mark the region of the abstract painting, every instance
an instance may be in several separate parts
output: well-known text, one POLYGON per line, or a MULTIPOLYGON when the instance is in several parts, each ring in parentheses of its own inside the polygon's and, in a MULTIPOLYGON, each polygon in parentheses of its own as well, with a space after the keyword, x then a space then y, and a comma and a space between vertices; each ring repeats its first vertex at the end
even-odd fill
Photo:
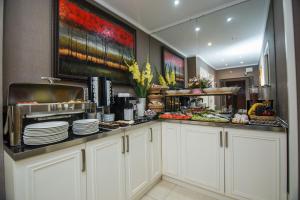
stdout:
POLYGON ((176 53, 164 47, 162 49, 162 59, 163 73, 164 73, 171 70, 175 71, 175 76, 176 82, 177 87, 182 88, 184 87, 185 79, 185 70, 184 57, 180 56, 176 53))
POLYGON ((55 17, 54 22, 54 63, 55 61, 54 73, 56 77, 69 79, 84 80, 90 76, 97 76, 106 77, 112 80, 113 82, 129 84, 128 68, 125 63, 136 57, 136 33, 134 29, 87 1, 79 0, 55 0, 54 7, 54 13, 55 17))

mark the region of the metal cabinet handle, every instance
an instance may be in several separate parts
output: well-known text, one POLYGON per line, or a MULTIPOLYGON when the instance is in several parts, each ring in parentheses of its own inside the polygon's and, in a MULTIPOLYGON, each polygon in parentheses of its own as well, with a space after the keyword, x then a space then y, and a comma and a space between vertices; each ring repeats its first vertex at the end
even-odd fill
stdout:
POLYGON ((226 130, 225 135, 225 147, 228 148, 228 132, 226 130))
POLYGON ((129 153, 129 137, 130 136, 126 135, 127 143, 127 153, 129 153))
POLYGON ((125 136, 122 136, 122 154, 125 154, 125 136))
POLYGON ((86 154, 85 149, 81 149, 82 159, 82 170, 80 171, 85 172, 86 170, 86 154))
POLYGON ((154 129, 150 128, 150 141, 152 144, 153 140, 153 130, 154 129))
POLYGON ((222 138, 223 134, 223 131, 220 131, 220 147, 223 147, 223 136, 222 138))

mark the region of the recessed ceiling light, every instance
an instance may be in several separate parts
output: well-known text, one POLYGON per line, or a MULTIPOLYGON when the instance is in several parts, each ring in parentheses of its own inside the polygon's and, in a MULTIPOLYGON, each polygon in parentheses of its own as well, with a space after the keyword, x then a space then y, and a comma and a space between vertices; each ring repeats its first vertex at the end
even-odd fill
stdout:
POLYGON ((212 43, 210 42, 209 41, 208 46, 212 46, 212 43))
POLYGON ((232 17, 228 17, 230 18, 226 18, 228 19, 225 21, 230 22, 232 21, 232 17))
POLYGON ((195 30, 197 32, 201 31, 200 30, 200 27, 196 27, 195 30))
POLYGON ((241 60, 240 64, 244 64, 243 60, 242 62, 241 60))
POLYGON ((179 0, 175 0, 174 3, 175 6, 179 5, 180 1, 179 0))

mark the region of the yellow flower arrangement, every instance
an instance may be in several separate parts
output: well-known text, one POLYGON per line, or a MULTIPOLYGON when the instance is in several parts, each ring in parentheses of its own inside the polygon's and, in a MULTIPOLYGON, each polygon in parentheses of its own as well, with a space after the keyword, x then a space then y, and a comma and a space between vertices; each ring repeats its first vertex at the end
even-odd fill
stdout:
POLYGON ((162 86, 167 87, 168 86, 164 78, 160 73, 159 76, 159 84, 162 86))
POLYGON ((170 79, 170 85, 176 85, 176 81, 175 72, 174 70, 171 70, 170 79))
POLYGON ((129 73, 130 71, 133 76, 133 80, 134 80, 139 83, 141 82, 141 75, 138 64, 136 61, 133 61, 133 64, 129 66, 128 67, 129 73))
POLYGON ((135 82, 136 83, 136 87, 135 88, 137 96, 141 98, 145 98, 147 96, 147 92, 151 85, 153 79, 153 75, 151 69, 151 65, 147 58, 147 60, 144 71, 140 71, 139 65, 138 65, 137 61, 133 60, 131 65, 130 65, 125 62, 125 63, 128 67, 129 72, 132 74, 132 78, 135 82))
POLYGON ((176 85, 176 74, 174 70, 172 68, 168 69, 167 65, 165 68, 165 76, 164 76, 158 72, 157 68, 156 71, 156 72, 158 76, 158 80, 160 85, 165 87, 167 86, 171 87, 175 87, 176 85))

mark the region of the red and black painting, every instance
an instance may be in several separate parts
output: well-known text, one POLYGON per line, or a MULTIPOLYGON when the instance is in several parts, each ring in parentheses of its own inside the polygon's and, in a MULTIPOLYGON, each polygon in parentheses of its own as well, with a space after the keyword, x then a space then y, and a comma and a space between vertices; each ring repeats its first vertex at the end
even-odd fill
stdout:
POLYGON ((176 53, 166 48, 162 48, 162 62, 163 70, 164 74, 166 71, 175 71, 175 78, 177 87, 182 88, 184 87, 185 79, 185 67, 184 58, 176 53))
POLYGON ((55 0, 54 10, 55 14, 55 19, 54 23, 55 27, 55 52, 54 54, 55 66, 54 70, 56 77, 74 79, 85 79, 90 76, 98 76, 110 78, 114 82, 129 84, 129 80, 128 69, 125 63, 135 58, 136 44, 135 30, 109 14, 103 11, 94 5, 84 0, 55 0))

